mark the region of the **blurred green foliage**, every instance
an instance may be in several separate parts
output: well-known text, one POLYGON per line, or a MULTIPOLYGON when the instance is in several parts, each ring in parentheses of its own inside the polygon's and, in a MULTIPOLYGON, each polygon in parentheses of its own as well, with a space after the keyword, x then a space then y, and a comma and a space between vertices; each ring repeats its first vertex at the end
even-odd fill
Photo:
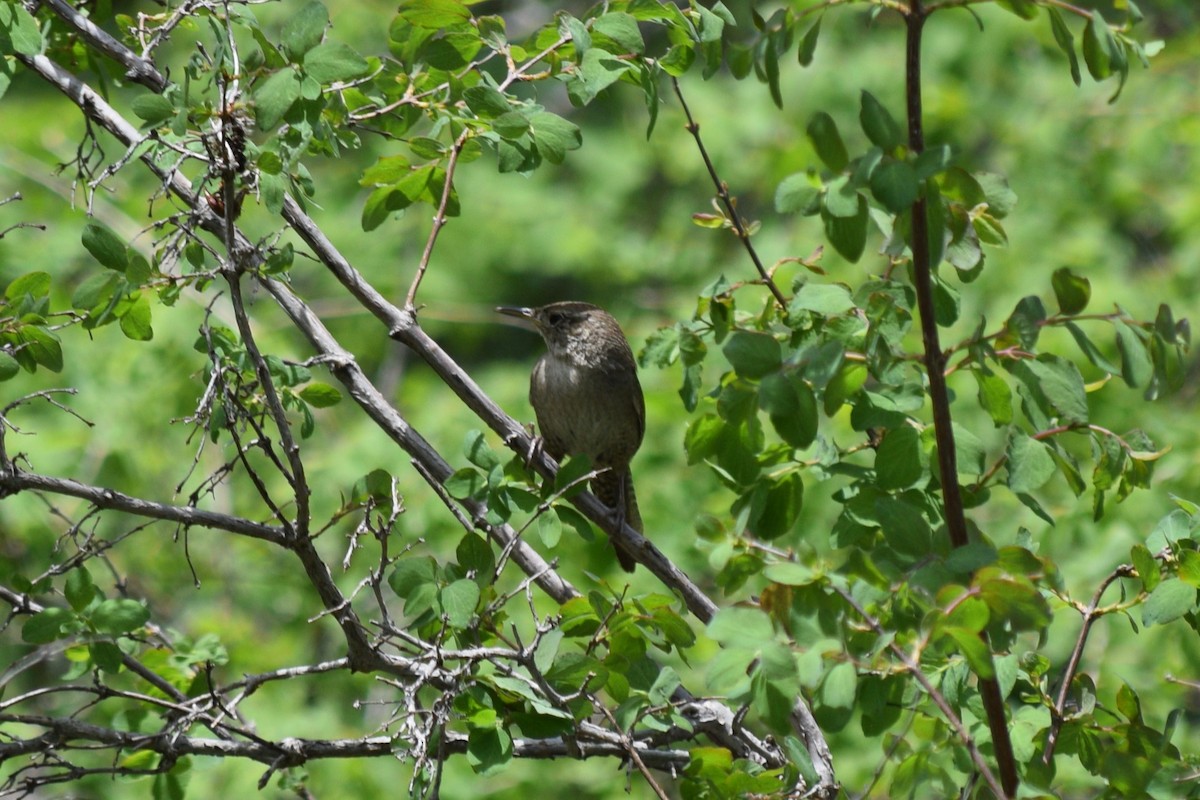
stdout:
MULTIPOLYGON (((1160 300, 1169 300, 1178 318, 1200 316, 1194 288, 1200 278, 1200 102, 1200 16, 1191 0, 1141 2, 1148 29, 1168 42, 1147 73, 1138 66, 1116 104, 1112 82, 1075 87, 1045 18, 1032 25, 990 5, 936 15, 925 37, 926 142, 951 145, 974 169, 1002 172, 1021 200, 1006 222, 1008 247, 989 252, 986 269, 964 294, 960 323, 943 333, 947 342, 967 336, 981 316, 997 327, 1029 293, 1051 301, 1050 275, 1064 265, 1090 282, 1092 310, 1121 305, 1138 318, 1152 318, 1160 300)), ((718 279, 749 280, 753 273, 734 236, 696 227, 691 215, 711 212, 712 187, 674 99, 667 92, 652 135, 641 93, 621 85, 584 109, 572 108, 562 90, 539 95, 540 102, 581 127, 583 148, 526 176, 498 175, 492 155, 461 166, 456 183, 462 211, 444 230, 421 292, 423 326, 515 417, 529 419, 526 376, 542 345, 533 334, 502 327, 491 306, 579 298, 602 305, 622 321, 636 350, 656 329, 692 315, 700 289, 718 279)), ((116 327, 62 329, 64 369, 25 374, 3 384, 4 403, 34 391, 70 385, 75 419, 47 404, 28 406, 12 416, 8 447, 39 470, 164 500, 176 496, 204 436, 185 422, 203 388, 205 356, 193 348, 208 298, 186 292, 170 313, 155 314, 152 340, 133 347, 116 327)), ((902 26, 851 8, 826 15, 812 66, 781 65, 778 111, 764 86, 720 73, 705 82, 690 74, 684 91, 711 155, 746 218, 762 222, 754 242, 767 261, 808 257, 825 241, 820 219, 777 214, 772 204, 779 181, 819 161, 803 126, 816 110, 828 111, 855 152, 867 144, 857 130, 859 90, 869 91, 895 113, 902 105, 902 26)), ((193 640, 215 632, 228 650, 229 671, 251 672, 340 654, 334 631, 297 616, 309 585, 286 557, 235 538, 194 534, 174 540, 164 532, 116 555, 129 592, 193 640)), ((1155 487, 1112 507, 1099 525, 1057 477, 1038 496, 1057 523, 1049 526, 1014 499, 996 498, 971 518, 998 543, 1012 543, 1025 526, 1044 555, 1056 560, 1073 596, 1085 596, 1171 508, 1170 495, 1200 499, 1200 427, 1193 424, 1196 376, 1190 368, 1178 393, 1149 406, 1117 380, 1092 397, 1092 417, 1113 431, 1140 427, 1173 450, 1157 463, 1155 487)), ((48 87, 18 71, 3 102, 22 119, 0 133, 0 198, 24 196, 0 207, 0 286, 36 269, 54 276, 53 307, 63 307, 93 265, 79 243, 87 224, 85 192, 60 165, 74 159, 84 126, 48 87), (31 221, 47 230, 9 227, 31 221)), ((686 465, 678 371, 643 369, 647 405, 647 439, 633 465, 643 516, 656 545, 699 581, 711 581, 720 552, 699 530, 728 515, 730 498, 708 468, 686 465)), ((411 422, 444 453, 457 455, 475 417, 448 399, 445 387, 346 300, 325 271, 299 257, 290 278, 411 422)), ((363 148, 314 165, 312 212, 350 261, 396 302, 406 291, 429 229, 429 206, 413 206, 364 235, 359 224, 368 192, 357 179, 391 144, 368 138, 363 148)), ((397 473, 406 503, 401 539, 423 538, 435 552, 451 553, 460 531, 390 443, 346 403, 322 411, 306 451, 317 516, 331 514, 356 480, 379 466, 397 473)), ((1173 743, 1193 755, 1199 743, 1195 687, 1165 682, 1168 674, 1194 681, 1200 649, 1191 629, 1156 625, 1133 637, 1126 620, 1105 617, 1086 658, 1084 670, 1122 676, 1161 729, 1168 709, 1184 708, 1173 743)), ((252 714, 267 737, 355 735, 378 687, 369 678, 337 675, 290 686, 252 714)), ((64 502, 21 494, 0 503, 0 580, 15 571, 37 573, 54 560, 59 524, 46 510, 64 502)), ((617 797, 624 782, 609 761, 515 764, 486 783, 489 797, 524 797, 544 786, 581 798, 617 797)), ((146 255, 156 239, 145 200, 157 187, 147 174, 125 169, 94 201, 95 216, 146 255)), ((374 795, 396 791, 403 764, 379 759, 313 764, 306 780, 316 796, 374 795)), ((828 534, 840 512, 836 480, 807 483, 800 522, 782 546, 835 557, 828 534)), ((364 54, 384 52, 393 3, 364 2, 331 8, 336 34, 364 54)), ((861 734, 862 707, 831 741, 843 785, 866 785, 888 742, 861 734)), ((243 793, 262 773, 255 764, 194 762, 188 777, 192 797, 243 793)), ((551 555, 586 589, 588 573, 615 577, 605 545, 566 535, 551 555)), ((265 349, 303 359, 308 351, 269 302, 255 304, 255 325, 265 349)), ((855 284, 886 269, 874 237, 856 265, 827 248, 818 263, 831 278, 855 284)), ((1061 664, 1073 645, 1078 619, 1061 613, 1050 626, 1044 655, 1061 664)), ((442 789, 447 798, 479 793, 481 783, 462 759, 452 759, 442 789)), ((1060 770, 1056 787, 1064 797, 1097 796, 1096 781, 1077 765, 1060 770)), ((551 7, 512 3, 504 6, 513 38, 521 18, 547 19, 551 7)), ((108 77, 113 101, 127 108, 135 96, 110 65, 92 65, 108 77)), ((249 201, 241 224, 253 234, 270 230, 272 219, 249 201)), ((124 796, 128 786, 97 782, 81 787, 91 796, 124 796)), ((318 546, 336 564, 345 542, 331 531, 318 546)), ((739 37, 752 29, 748 7, 731 3, 739 37)), ((991 422, 960 402, 966 426, 985 431, 991 422)), ((261 17, 282 28, 288 7, 260 6, 261 17)), ((977 388, 966 376, 951 378, 951 391, 971 398, 977 388)), ((744 601, 763 587, 755 582, 730 591, 729 603, 744 601)), ((655 579, 642 570, 631 578, 636 591, 655 590, 655 579)), ((215 505, 238 510, 248 499, 216 493, 215 505)), ((691 660, 702 666, 717 648, 704 639, 691 660)), ((220 461, 211 448, 198 455, 204 473, 220 461)), ((1066 333, 1051 332, 1046 347, 1072 346, 1066 333)), ((801 269, 791 264, 777 273, 786 285, 801 269)), ((0 665, 21 654, 0 642, 0 665)), ((104 519, 101 533, 129 524, 104 519)), ((1101 347, 1115 361, 1117 348, 1106 338, 1101 347)), ((632 797, 652 796, 634 779, 632 797)), ((984 439, 991 454, 1005 442, 984 439)))

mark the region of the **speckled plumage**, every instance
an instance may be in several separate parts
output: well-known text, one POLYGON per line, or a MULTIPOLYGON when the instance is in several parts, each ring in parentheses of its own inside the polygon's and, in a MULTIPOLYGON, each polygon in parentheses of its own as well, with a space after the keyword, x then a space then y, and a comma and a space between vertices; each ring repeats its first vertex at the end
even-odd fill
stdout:
MULTIPOLYGON (((618 511, 629 525, 640 532, 643 528, 628 464, 642 442, 645 420, 644 402, 633 353, 616 320, 602 309, 586 303, 566 301, 535 308, 500 308, 500 312, 530 320, 546 342, 547 351, 533 368, 529 395, 547 453, 559 461, 566 455, 587 455, 595 468, 608 468, 592 480, 590 489, 602 503, 618 511)), ((615 546, 620 566, 631 572, 636 564, 630 554, 615 546)))

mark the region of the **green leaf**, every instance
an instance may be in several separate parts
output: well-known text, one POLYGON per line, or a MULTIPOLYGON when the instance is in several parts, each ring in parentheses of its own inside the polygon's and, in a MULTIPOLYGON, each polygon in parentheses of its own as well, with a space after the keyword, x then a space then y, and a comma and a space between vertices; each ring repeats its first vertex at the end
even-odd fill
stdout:
POLYGON ((471 728, 468 733, 467 754, 468 763, 476 773, 486 776, 497 772, 508 764, 512 757, 512 741, 510 735, 504 730, 499 728, 487 729, 479 729, 471 728))
POLYGON ((539 153, 549 161, 556 164, 561 163, 567 151, 579 148, 582 143, 580 129, 574 124, 550 112, 537 112, 530 116, 529 121, 532 134, 539 153))
POLYGON ((31 57, 38 55, 42 52, 44 45, 40 27, 36 19, 18 2, 0 2, 0 44, 11 43, 13 53, 31 57))
POLYGON ((323 84, 339 81, 345 81, 365 74, 369 69, 368 62, 357 52, 347 45, 340 42, 326 42, 311 49, 304 55, 303 66, 306 72, 312 77, 323 84))
POLYGON ((92 659, 101 670, 114 674, 120 671, 123 665, 123 654, 117 645, 108 641, 94 641, 89 643, 88 648, 89 654, 92 659))
POLYGON ((990 651, 987 646, 977 633, 960 627, 949 626, 941 629, 941 632, 953 640, 957 648, 964 656, 972 672, 984 679, 991 679, 995 677, 995 669, 990 651))
POLYGON ((469 461, 484 470, 489 472, 502 464, 500 459, 492 449, 483 433, 478 430, 472 430, 467 433, 464 441, 463 452, 469 461))
POLYGON ((160 94, 146 93, 134 98, 131 104, 131 111, 150 126, 157 126, 174 116, 177 110, 169 100, 160 94))
POLYGON ((1035 18, 1038 11, 1038 7, 1033 0, 1000 0, 1000 5, 1014 14, 1026 20, 1030 20, 1035 18))
MULTIPOLYGON (((5 299, 40 316, 51 287, 51 277, 49 273, 42 271, 33 271, 20 276, 13 280, 6 288, 3 295, 5 299)), ((8 313, 14 313, 11 309, 8 313)))
POLYGON ((921 509, 915 505, 902 499, 885 495, 874 498, 873 510, 888 543, 899 552, 916 557, 926 557, 932 546, 932 530, 921 509))
POLYGON ((323 408, 330 407, 339 403, 342 397, 341 392, 333 386, 322 382, 311 382, 299 392, 299 396, 306 402, 316 408, 323 408))
POLYGON ((580 537, 586 541, 593 541, 596 537, 589 520, 576 510, 566 505, 558 504, 554 506, 554 511, 563 523, 572 527, 580 537))
POLYGON ((812 118, 807 127, 806 132, 816 151, 819 158, 832 172, 839 173, 848 165, 848 156, 846 148, 838 132, 836 124, 830 115, 824 112, 817 112, 812 118))
POLYGON ((564 27, 575 47, 577 61, 581 59, 592 46, 591 36, 585 24, 580 20, 564 11, 560 18, 560 30, 564 27))
POLYGON ((762 73, 765 77, 769 92, 776 107, 782 109, 783 103, 780 81, 779 62, 779 55, 776 48, 776 39, 773 35, 766 38, 765 52, 762 59, 759 63, 762 69, 762 73))
POLYGON ((867 200, 859 194, 858 199, 858 213, 852 217, 837 217, 823 208, 821 214, 826 235, 836 251, 850 262, 857 262, 865 250, 867 229, 869 216, 867 200))
POLYGON ((437 140, 429 137, 419 136, 408 140, 408 148, 413 151, 413 155, 420 158, 430 158, 431 161, 443 156, 448 148, 437 140))
POLYGON ((487 488, 486 476, 476 469, 472 468, 464 468, 456 471, 446 479, 442 486, 450 496, 461 500, 479 496, 487 488))
POLYGON ((1077 324, 1069 321, 1065 326, 1072 335, 1080 349, 1091 363, 1111 375, 1120 374, 1120 369, 1109 361, 1091 341, 1077 324))
POLYGON ((986 172, 976 172, 971 176, 982 190, 988 204, 990 215, 996 219, 1004 219, 1013 209, 1017 203, 1018 197, 1008 184, 1006 178, 1002 175, 986 172))
POLYGON ((1018 430, 1014 430, 1008 444, 1006 467, 1008 474, 1008 486, 1015 493, 1026 493, 1044 485, 1057 472, 1057 466, 1046 444, 1030 437, 1018 430))
POLYGON ((757 538, 768 541, 775 539, 789 532, 798 518, 803 504, 804 487, 801 475, 795 471, 789 471, 780 476, 766 479, 755 486, 750 498, 750 512, 747 521, 747 528, 752 531, 757 538))
MULTIPOLYGON (((927 244, 929 255, 929 265, 937 277, 936 270, 945 257, 947 237, 947 214, 936 180, 930 179, 925 182, 925 191, 926 199, 925 208, 927 231, 927 244)), ((957 318, 957 299, 949 305, 935 295, 935 303, 939 304, 937 316, 938 324, 947 327, 957 318), (953 320, 945 313, 948 308, 953 310, 953 320)), ((945 296, 949 289, 949 285, 939 279, 935 284, 935 293, 945 296)))
POLYGON ((443 588, 440 593, 440 604, 448 622, 451 627, 460 630, 468 627, 474 615, 476 607, 480 599, 480 587, 473 579, 464 578, 453 582, 443 588))
POLYGON ((1192 550, 1182 550, 1179 554, 1179 578, 1194 588, 1200 588, 1200 553, 1192 550))
POLYGON ((1153 375, 1154 367, 1146 349, 1146 345, 1136 331, 1120 319, 1114 321, 1118 350, 1121 357, 1121 375, 1126 384, 1133 388, 1138 388, 1147 384, 1153 375))
POLYGON ((19 330, 21 348, 15 351, 13 355, 26 370, 32 372, 37 364, 54 372, 61 372, 63 365, 63 360, 61 344, 55 334, 41 327, 34 325, 26 325, 19 330))
POLYGON ((887 432, 875 452, 875 468, 878 487, 886 491, 904 490, 916 486, 928 477, 928 458, 922 446, 920 432, 909 424, 887 432))
POLYGON ((1158 586, 1162 579, 1158 563, 1145 545, 1139 543, 1131 546, 1131 560, 1146 591, 1151 592, 1158 586))
POLYGON ((1012 393, 1006 381, 1000 376, 994 373, 984 373, 980 370, 973 370, 978 386, 978 399, 981 406, 991 417, 995 426, 1000 427, 1011 424, 1013 417, 1012 393))
POLYGON ((1055 271, 1052 276, 1052 284, 1060 310, 1066 315, 1074 315, 1083 311, 1087 306, 1090 299, 1090 281, 1085 277, 1076 275, 1066 266, 1055 271))
POLYGON ((759 403, 767 413, 776 431, 783 440, 793 447, 803 449, 811 445, 815 438, 818 425, 816 399, 811 387, 794 373, 774 372, 764 377, 759 388, 759 403))
POLYGON ((847 218, 852 218, 858 215, 860 194, 847 175, 841 175, 829 183, 823 196, 823 210, 836 217, 847 218))
POLYGON ((451 27, 470 20, 470 12, 466 6, 457 0, 404 0, 399 7, 399 15, 414 26, 432 29, 451 27))
POLYGON ((480 117, 487 118, 495 118, 510 111, 508 99, 501 92, 490 86, 481 84, 465 89, 464 94, 464 99, 471 110, 480 117))
POLYGON ((89 605, 99 594, 86 567, 82 565, 68 572, 64 588, 64 595, 74 611, 81 611, 89 605))
POLYGON ((979 585, 979 596, 988 604, 993 620, 1006 622, 1015 630, 1039 630, 1048 625, 1053 616, 1045 597, 1026 577, 1014 578, 997 574, 998 568, 988 567, 976 574, 979 585))
POLYGON ((434 69, 449 71, 458 70, 467 65, 483 47, 483 41, 476 30, 469 28, 465 30, 448 31, 427 40, 419 48, 418 57, 434 69))
POLYGON ((126 278, 130 285, 135 286, 140 286, 148 282, 152 274, 152 272, 149 262, 140 253, 132 249, 127 250, 128 260, 128 264, 125 271, 126 278))
POLYGON ((901 128, 887 110, 871 93, 863 90, 861 96, 860 121, 863 129, 870 141, 878 147, 886 154, 890 154, 905 141, 901 128))
POLYGON ((364 231, 372 231, 386 220, 391 213, 408 207, 412 202, 404 193, 394 186, 384 186, 373 191, 365 203, 362 214, 361 223, 364 231))
POLYGON ((67 636, 75 629, 77 616, 66 609, 50 607, 42 610, 27 619, 22 626, 21 637, 24 642, 32 644, 45 644, 67 636))
POLYGON ((149 610, 139 601, 125 598, 104 600, 94 609, 90 617, 91 622, 98 632, 113 635, 130 633, 142 627, 150 618, 149 610))
POLYGON ((1165 624, 1195 610, 1197 606, 1197 592, 1196 588, 1177 578, 1166 578, 1149 595, 1142 607, 1142 625, 1165 624))
POLYGON ((299 61, 302 55, 320 43, 329 22, 328 11, 322 3, 314 0, 287 17, 282 32, 282 39, 293 61, 299 61))
POLYGON ((807 566, 796 562, 778 562, 768 565, 762 574, 766 579, 774 583, 793 586, 804 586, 813 582, 815 574, 813 570, 807 566))
POLYGON ((107 268, 123 273, 128 265, 128 255, 125 243, 106 227, 92 221, 86 225, 82 234, 82 244, 101 264, 107 268))
POLYGON ((153 338, 152 315, 147 292, 139 292, 131 306, 120 316, 120 328, 123 334, 128 338, 135 341, 149 341, 153 338))
POLYGON ((1068 57, 1072 79, 1077 86, 1081 85, 1081 73, 1074 45, 1074 37, 1064 20, 1060 11, 1054 6, 1048 4, 1047 9, 1053 34, 1056 42, 1060 48, 1068 57))
POLYGON ((778 213, 800 213, 806 216, 813 215, 819 211, 821 190, 806 173, 796 173, 786 178, 779 184, 775 196, 775 208, 778 213))
POLYGON ((1014 365, 1012 370, 1031 392, 1045 412, 1051 416, 1058 416, 1063 424, 1085 425, 1088 420, 1088 407, 1085 388, 1082 377, 1074 364, 1056 356, 1046 354, 1035 360, 1023 360, 1014 365))
POLYGON ((780 343, 771 335, 739 330, 731 335, 722 349, 724 354, 738 375, 753 379, 760 378, 776 370, 781 366, 782 354, 780 343))
POLYGON ((985 444, 971 430, 954 422, 952 427, 955 443, 957 470, 959 476, 979 476, 984 472, 987 452, 985 444))
POLYGON ((701 4, 697 4, 693 7, 698 12, 700 21, 699 30, 701 43, 719 43, 726 23, 725 18, 715 12, 715 8, 711 10, 701 4))
POLYGON ((837 708, 848 709, 853 708, 857 689, 857 675, 854 665, 846 660, 834 665, 826 676, 820 688, 818 695, 822 705, 831 708, 837 708))
POLYGON ((775 634, 768 616, 762 611, 756 608, 726 607, 719 610, 707 626, 707 634, 714 640, 733 650, 745 650, 755 653, 765 644, 774 640, 775 634))
POLYGON ((823 408, 827 416, 832 416, 839 410, 846 400, 854 395, 862 388, 868 377, 868 369, 863 363, 847 362, 841 366, 827 384, 824 391, 823 408))
POLYGON ((542 513, 537 517, 536 524, 537 533, 543 544, 549 549, 555 548, 561 540, 563 526, 561 517, 554 513, 542 513))
POLYGON ((558 491, 563 491, 575 483, 575 489, 565 496, 569 497, 585 488, 581 484, 582 479, 594 469, 591 459, 585 454, 567 456, 561 464, 559 469, 554 478, 554 488, 558 491))
POLYGON ((906 162, 889 160, 881 164, 872 174, 870 180, 870 188, 876 199, 889 211, 894 214, 901 214, 910 207, 918 197, 919 189, 916 174, 912 167, 906 162))
POLYGON ((301 77, 295 69, 289 66, 274 73, 256 88, 253 95, 257 125, 264 131, 274 128, 300 96, 301 77))
POLYGON ((630 54, 641 54, 644 50, 644 41, 635 18, 628 13, 620 12, 610 12, 597 17, 592 23, 592 33, 605 36, 617 44, 620 49, 619 55, 630 54))
POLYGON ((1113 66, 1109 41, 1112 37, 1111 29, 1098 11, 1092 11, 1085 26, 1082 46, 1085 62, 1092 77, 1098 81, 1103 80, 1111 75, 1113 66))
POLYGON ((836 315, 852 310, 856 305, 848 289, 840 284, 826 284, 807 282, 799 287, 788 306, 789 315, 793 315, 800 311, 809 311, 824 315, 836 315))
POLYGON ((435 583, 436 577, 436 566, 434 560, 429 557, 407 557, 399 561, 388 577, 389 586, 397 596, 403 599, 407 599, 424 586, 435 583))
POLYGON ((810 65, 813 59, 819 36, 821 23, 823 15, 817 18, 817 21, 806 32, 800 42, 798 57, 800 65, 805 67, 810 65))
POLYGON ((0 350, 0 382, 6 381, 14 377, 20 371, 20 365, 18 361, 10 355, 2 350, 0 350))
POLYGON ((570 98, 577 105, 587 105, 603 90, 617 81, 627 72, 634 68, 631 62, 619 58, 605 51, 598 49, 591 49, 586 52, 578 66, 575 80, 571 81, 568 86, 570 98))
POLYGON ((673 77, 680 77, 690 69, 695 60, 696 52, 694 44, 690 41, 683 43, 677 44, 670 47, 665 55, 658 63, 664 72, 673 77))
POLYGON ((1161 519, 1146 540, 1146 546, 1153 552, 1157 552, 1166 547, 1172 546, 1182 539, 1191 537, 1191 517, 1181 509, 1175 509, 1161 519))

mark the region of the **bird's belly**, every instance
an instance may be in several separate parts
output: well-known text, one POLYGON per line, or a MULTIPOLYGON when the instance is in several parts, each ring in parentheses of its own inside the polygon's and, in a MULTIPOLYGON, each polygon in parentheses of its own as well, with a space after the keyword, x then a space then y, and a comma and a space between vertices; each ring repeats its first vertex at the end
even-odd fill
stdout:
POLYGON ((556 368, 535 370, 531 387, 531 397, 541 433, 552 455, 587 455, 595 466, 608 466, 628 463, 638 444, 629 440, 621 432, 635 428, 637 423, 627 418, 632 412, 632 406, 603 385, 604 381, 591 381, 577 368, 558 364, 556 368))

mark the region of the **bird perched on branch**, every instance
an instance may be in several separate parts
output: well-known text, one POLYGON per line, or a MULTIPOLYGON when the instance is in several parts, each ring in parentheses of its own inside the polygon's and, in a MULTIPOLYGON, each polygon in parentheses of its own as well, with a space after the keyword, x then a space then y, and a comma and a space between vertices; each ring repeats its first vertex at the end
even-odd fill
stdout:
MULTIPOLYGON (((645 424, 644 402, 632 350, 615 319, 601 308, 583 302, 565 301, 538 307, 498 307, 498 312, 530 321, 544 339, 548 350, 533 367, 529 396, 547 454, 560 461, 566 455, 588 455, 594 469, 604 470, 592 479, 590 489, 600 501, 614 510, 618 519, 641 533, 643 528, 628 464, 642 442, 645 424)), ((636 561, 614 541, 617 558, 624 571, 633 572, 636 561)))

